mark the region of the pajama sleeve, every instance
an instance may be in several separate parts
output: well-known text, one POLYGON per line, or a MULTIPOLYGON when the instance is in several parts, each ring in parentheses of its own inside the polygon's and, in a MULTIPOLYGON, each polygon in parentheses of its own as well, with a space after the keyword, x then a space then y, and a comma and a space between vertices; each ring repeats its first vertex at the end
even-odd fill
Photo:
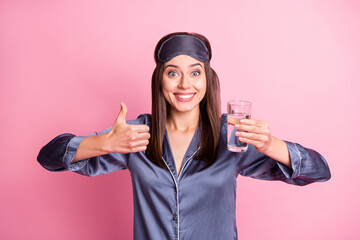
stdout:
MULTIPOLYGON (((285 141, 291 158, 291 168, 273 159, 262 153, 258 152, 254 146, 249 144, 247 152, 231 153, 231 156, 235 156, 237 167, 237 173, 241 175, 264 180, 277 180, 296 185, 306 185, 315 182, 321 182, 330 179, 331 175, 328 164, 322 155, 312 149, 306 148, 296 143, 285 141)), ((227 132, 227 114, 222 114, 222 127, 221 131, 225 139, 227 132)))
MULTIPOLYGON (((100 132, 95 132, 86 136, 77 136, 68 133, 57 136, 42 148, 39 153, 37 159, 40 164, 46 169, 50 171, 64 171, 68 170, 87 176, 96 176, 112 172, 118 170, 127 169, 130 154, 111 153, 82 160, 74 163, 71 163, 76 153, 78 146, 85 137, 108 133, 112 129, 110 128, 100 132)), ((143 114, 134 120, 128 121, 129 124, 149 124, 149 116, 143 114)))
POLYGON ((291 168, 257 151, 254 146, 250 145, 246 154, 238 154, 238 173, 244 176, 248 176, 253 178, 265 180, 279 180, 287 183, 301 186, 316 182, 320 182, 328 180, 331 176, 329 168, 327 163, 323 156, 311 149, 305 148, 299 144, 285 141, 289 151, 291 160, 291 168))

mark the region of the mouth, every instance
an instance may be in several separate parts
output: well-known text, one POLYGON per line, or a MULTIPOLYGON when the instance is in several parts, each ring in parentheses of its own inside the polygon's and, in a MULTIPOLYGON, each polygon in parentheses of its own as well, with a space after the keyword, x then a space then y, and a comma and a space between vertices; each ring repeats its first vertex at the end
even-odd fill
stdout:
POLYGON ((182 102, 188 102, 192 100, 196 94, 197 93, 174 93, 175 98, 179 101, 182 102))

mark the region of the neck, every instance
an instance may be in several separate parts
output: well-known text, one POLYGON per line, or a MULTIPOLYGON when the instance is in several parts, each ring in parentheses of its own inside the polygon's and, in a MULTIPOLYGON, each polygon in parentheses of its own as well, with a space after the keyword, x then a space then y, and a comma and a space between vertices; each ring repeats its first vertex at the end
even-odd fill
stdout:
POLYGON ((186 112, 179 112, 175 110, 171 109, 170 110, 169 115, 167 118, 166 124, 166 128, 169 130, 184 131, 192 131, 196 130, 199 125, 200 110, 199 106, 192 111, 186 112))

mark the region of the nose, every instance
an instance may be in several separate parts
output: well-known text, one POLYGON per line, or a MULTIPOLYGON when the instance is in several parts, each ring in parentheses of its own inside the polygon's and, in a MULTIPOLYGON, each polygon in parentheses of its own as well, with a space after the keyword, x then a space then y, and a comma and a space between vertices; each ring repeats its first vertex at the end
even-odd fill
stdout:
POLYGON ((191 81, 187 76, 183 75, 180 80, 179 85, 178 87, 182 89, 186 89, 190 88, 191 84, 191 82, 189 81, 191 81))

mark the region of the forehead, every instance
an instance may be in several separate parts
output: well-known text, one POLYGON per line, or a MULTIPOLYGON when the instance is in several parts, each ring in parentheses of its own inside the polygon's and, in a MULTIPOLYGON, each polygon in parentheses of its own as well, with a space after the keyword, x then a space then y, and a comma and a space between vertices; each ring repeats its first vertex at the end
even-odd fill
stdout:
POLYGON ((204 67, 204 63, 190 56, 186 55, 178 55, 170 60, 164 64, 165 68, 167 65, 175 65, 182 68, 187 68, 190 66, 198 63, 199 64, 203 67, 204 67))

